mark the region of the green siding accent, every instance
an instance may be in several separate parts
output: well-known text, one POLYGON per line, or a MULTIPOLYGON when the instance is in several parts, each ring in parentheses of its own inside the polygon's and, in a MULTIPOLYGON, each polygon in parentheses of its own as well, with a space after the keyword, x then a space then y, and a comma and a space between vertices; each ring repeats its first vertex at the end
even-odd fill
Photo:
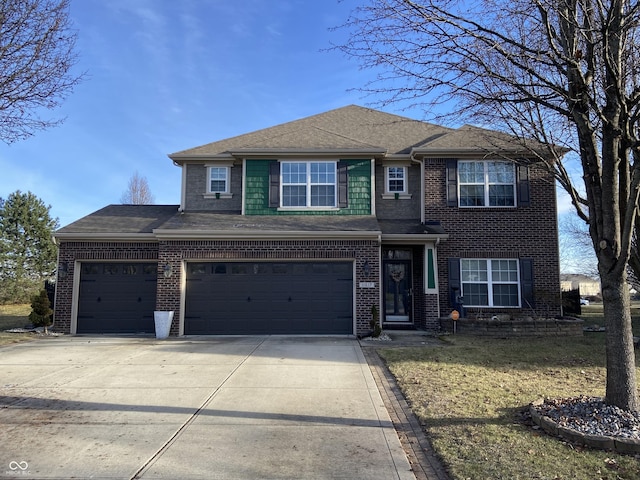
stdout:
POLYGON ((434 262, 433 249, 429 248, 427 250, 427 289, 436 289, 435 280, 435 271, 434 262))
POLYGON ((274 160, 247 160, 245 172, 245 215, 370 215, 372 199, 371 186, 371 163, 369 159, 355 160, 344 160, 348 165, 348 207, 330 211, 319 211, 315 210, 303 211, 280 211, 276 208, 269 208, 269 163, 274 160))

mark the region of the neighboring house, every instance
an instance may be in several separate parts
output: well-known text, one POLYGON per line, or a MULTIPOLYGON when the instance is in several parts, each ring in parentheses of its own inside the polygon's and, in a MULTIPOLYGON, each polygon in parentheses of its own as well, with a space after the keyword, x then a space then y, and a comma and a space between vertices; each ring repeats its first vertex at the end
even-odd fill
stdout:
POLYGON ((466 316, 509 314, 513 316, 560 315, 560 290, 554 178, 529 160, 508 136, 469 126, 451 129, 357 106, 346 107, 168 155, 183 172, 180 205, 110 205, 55 232, 60 249, 56 299, 55 328, 68 333, 153 333, 153 310, 175 311, 172 334, 368 334, 374 305, 385 328, 439 329, 439 317, 448 316, 463 297, 466 316))
POLYGON ((561 284, 561 291, 579 290, 581 297, 590 296, 599 296, 601 291, 600 282, 586 275, 578 274, 563 274, 560 276, 561 284))

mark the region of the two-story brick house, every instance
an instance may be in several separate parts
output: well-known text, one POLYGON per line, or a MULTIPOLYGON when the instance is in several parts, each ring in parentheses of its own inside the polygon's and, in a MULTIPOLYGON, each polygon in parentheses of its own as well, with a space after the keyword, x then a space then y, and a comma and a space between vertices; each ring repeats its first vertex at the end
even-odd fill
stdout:
POLYGON ((183 172, 180 205, 110 205, 55 232, 60 247, 54 328, 69 333, 153 333, 153 310, 175 311, 172 334, 368 334, 374 305, 384 326, 437 329, 439 317, 448 315, 462 296, 467 314, 558 315, 560 292, 554 178, 534 165, 510 137, 473 127, 447 128, 357 106, 346 107, 168 155, 183 172))

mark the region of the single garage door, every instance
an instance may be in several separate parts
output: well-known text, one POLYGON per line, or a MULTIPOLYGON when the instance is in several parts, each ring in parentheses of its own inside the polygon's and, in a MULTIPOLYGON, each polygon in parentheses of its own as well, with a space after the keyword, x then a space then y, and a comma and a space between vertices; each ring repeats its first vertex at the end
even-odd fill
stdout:
POLYGON ((155 329, 153 314, 156 303, 157 263, 82 263, 80 281, 78 311, 77 333, 154 333, 155 329))
POLYGON ((187 279, 184 334, 353 334, 353 267, 351 262, 301 262, 261 263, 205 262, 207 263, 187 263, 187 279))

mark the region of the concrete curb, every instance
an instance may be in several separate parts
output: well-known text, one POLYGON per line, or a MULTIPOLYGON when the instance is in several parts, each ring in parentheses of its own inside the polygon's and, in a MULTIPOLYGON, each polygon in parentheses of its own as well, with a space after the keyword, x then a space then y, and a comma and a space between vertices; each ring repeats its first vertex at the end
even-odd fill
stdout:
POLYGON ((417 480, 451 480, 435 453, 428 438, 424 432, 421 425, 404 398, 395 380, 373 346, 367 346, 361 344, 363 353, 366 359, 386 408, 417 480))
POLYGON ((537 411, 536 407, 544 403, 544 399, 538 399, 530 404, 529 410, 533 422, 548 434, 552 436, 560 437, 570 442, 587 446, 592 448, 628 454, 640 454, 640 440, 596 435, 588 435, 575 430, 558 425, 554 420, 547 416, 542 415, 537 411))

